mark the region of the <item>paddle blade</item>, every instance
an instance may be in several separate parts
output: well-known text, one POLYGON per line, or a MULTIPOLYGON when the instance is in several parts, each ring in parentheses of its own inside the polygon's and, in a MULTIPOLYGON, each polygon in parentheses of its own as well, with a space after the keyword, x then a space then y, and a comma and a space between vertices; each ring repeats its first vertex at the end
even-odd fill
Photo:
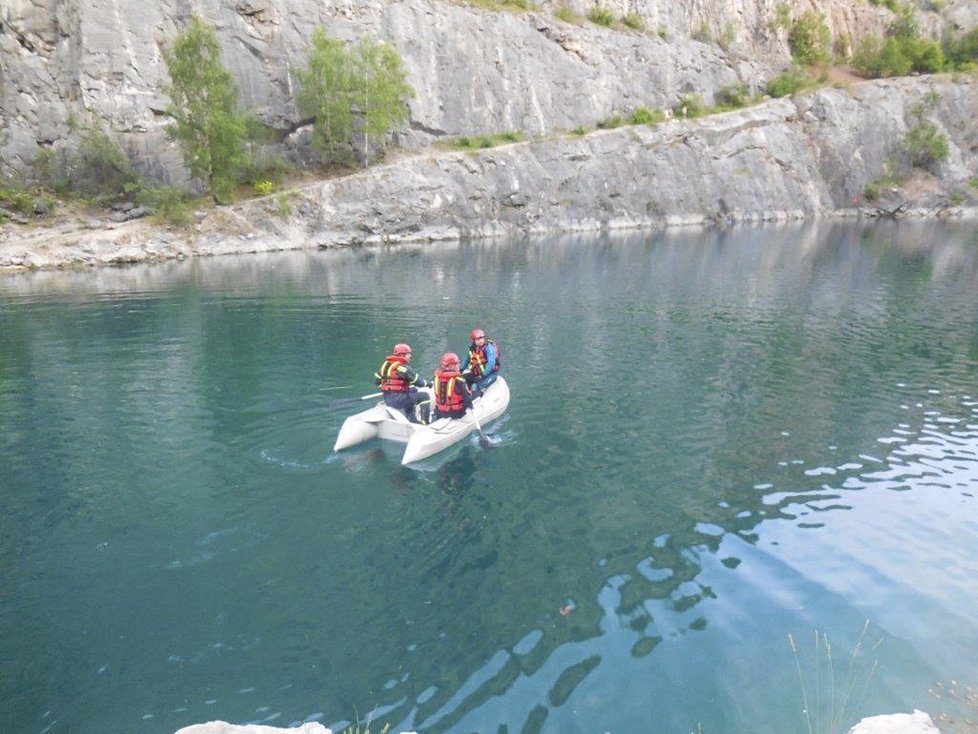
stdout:
POLYGON ((491 444, 485 434, 475 413, 474 409, 470 409, 469 412, 472 417, 474 424, 479 436, 480 445, 485 449, 489 448, 491 444))
POLYGON ((351 406, 363 401, 382 396, 382 393, 378 392, 373 394, 358 397, 344 398, 335 400, 330 403, 329 408, 333 410, 351 406))

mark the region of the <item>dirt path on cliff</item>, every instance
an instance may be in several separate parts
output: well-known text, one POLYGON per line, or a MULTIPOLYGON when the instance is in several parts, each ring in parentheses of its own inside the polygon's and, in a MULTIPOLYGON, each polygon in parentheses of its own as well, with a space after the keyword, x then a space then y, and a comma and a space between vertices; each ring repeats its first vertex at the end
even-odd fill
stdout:
POLYGON ((867 81, 867 78, 859 75, 850 66, 835 66, 827 68, 827 75, 830 82, 839 86, 848 86, 848 85, 867 81))

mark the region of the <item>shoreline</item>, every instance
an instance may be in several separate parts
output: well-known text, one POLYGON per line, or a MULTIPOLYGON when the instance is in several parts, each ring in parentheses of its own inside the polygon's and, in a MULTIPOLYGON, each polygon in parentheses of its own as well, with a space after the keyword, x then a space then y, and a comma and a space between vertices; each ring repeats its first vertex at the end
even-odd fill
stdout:
POLYGON ((922 221, 961 222, 978 220, 978 207, 907 208, 894 217, 868 207, 838 210, 814 217, 798 212, 766 212, 759 216, 730 216, 719 221, 712 215, 702 214, 662 221, 621 219, 613 222, 581 221, 554 228, 524 230, 492 225, 473 231, 445 228, 392 235, 336 237, 330 242, 310 235, 308 227, 295 221, 282 228, 259 226, 248 232, 234 226, 222 234, 216 220, 247 218, 257 201, 250 201, 209 209, 196 226, 186 231, 169 229, 142 219, 118 224, 97 222, 82 226, 54 226, 23 233, 24 225, 6 225, 0 233, 0 274, 78 270, 136 264, 158 264, 189 259, 233 255, 490 239, 501 237, 557 237, 572 234, 599 234, 603 232, 658 231, 686 228, 719 229, 750 225, 843 221, 922 221))

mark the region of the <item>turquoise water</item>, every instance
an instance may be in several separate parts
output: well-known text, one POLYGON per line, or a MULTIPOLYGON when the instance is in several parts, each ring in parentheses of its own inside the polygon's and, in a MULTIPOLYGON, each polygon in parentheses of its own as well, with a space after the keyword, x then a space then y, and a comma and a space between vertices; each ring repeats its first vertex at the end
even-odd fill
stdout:
POLYGON ((927 693, 938 680, 978 684, 978 581, 978 239, 969 226, 874 224, 759 228, 236 257, 75 273, 12 274, 0 282, 0 732, 165 732, 212 719, 286 726, 312 719, 337 728, 356 720, 424 732, 658 732, 673 734, 843 732, 862 716, 921 708, 935 715, 955 705, 927 693), (513 401, 483 449, 475 438, 418 470, 401 468, 397 448, 377 442, 332 456, 334 434, 350 411, 329 410, 334 399, 373 392, 372 373, 395 340, 413 344, 416 365, 430 372, 443 350, 462 351, 475 324, 499 340, 513 401))

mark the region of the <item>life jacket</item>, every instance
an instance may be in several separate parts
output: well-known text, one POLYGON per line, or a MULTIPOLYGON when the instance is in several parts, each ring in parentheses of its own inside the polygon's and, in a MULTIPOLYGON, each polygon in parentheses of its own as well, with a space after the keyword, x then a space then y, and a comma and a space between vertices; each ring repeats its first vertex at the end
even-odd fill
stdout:
POLYGON ((409 381, 399 372, 398 368, 408 363, 400 356, 389 355, 377 373, 381 377, 380 390, 383 392, 408 392, 409 388, 409 381))
POLYGON ((493 344, 496 348, 496 359, 494 367, 492 371, 497 373, 500 369, 501 363, 500 359, 501 355, 501 351, 498 345, 492 340, 486 339, 481 348, 471 344, 469 354, 469 366, 473 375, 477 378, 481 378, 485 373, 485 367, 487 360, 485 353, 485 349, 488 344, 493 344))
POLYGON ((439 369, 435 373, 433 386, 434 390, 435 407, 439 412, 448 413, 464 411, 464 403, 462 395, 456 389, 456 383, 461 377, 460 372, 456 369, 450 371, 439 369))

